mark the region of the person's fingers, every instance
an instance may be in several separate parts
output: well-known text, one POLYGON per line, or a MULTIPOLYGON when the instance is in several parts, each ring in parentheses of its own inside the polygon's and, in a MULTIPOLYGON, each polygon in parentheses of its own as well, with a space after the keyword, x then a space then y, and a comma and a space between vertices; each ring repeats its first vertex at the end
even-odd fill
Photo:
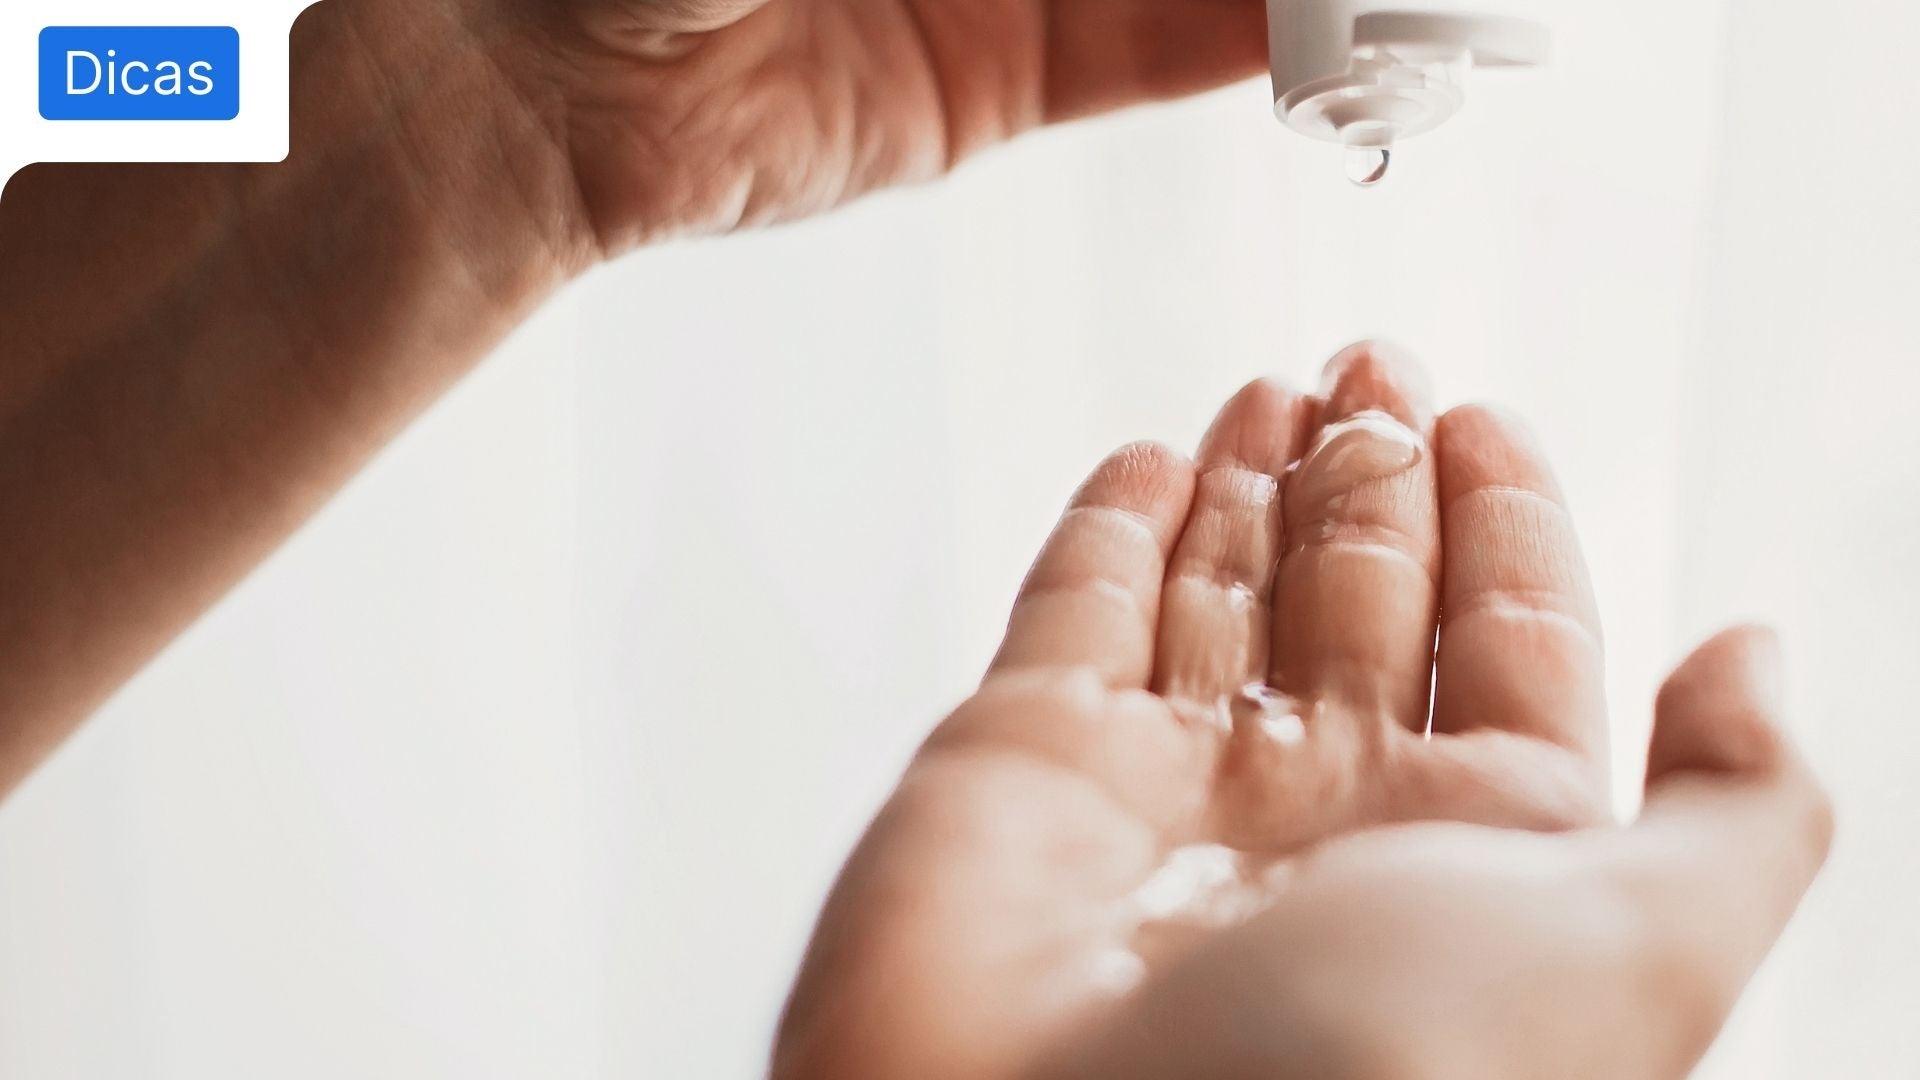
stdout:
POLYGON ((1102 463, 1080 489, 1030 572, 1010 619, 1007 636, 989 674, 1036 668, 1088 668, 1098 671, 1109 685, 1119 688, 1143 688, 1151 674, 1166 561, 1187 517, 1195 485, 1193 466, 1181 456, 1158 444, 1138 443, 1121 449, 1102 463))
MULTIPOLYGON (((1085 782, 1157 837, 1184 834, 1200 809, 1214 759, 1205 740, 1192 737, 1192 729, 1176 721, 1166 701, 1142 689, 1115 692, 1093 672, 1083 669, 1067 674, 1052 670, 1002 673, 988 679, 979 692, 940 725, 923 746, 920 761, 952 755, 1009 758, 1027 768, 1051 770, 1053 781, 1085 782)), ((1047 804, 1038 785, 1033 790, 1030 824, 1037 826, 1047 804)))
POLYGON ((1046 84, 1043 114, 1049 123, 1143 102, 1197 92, 1260 73, 1268 59, 1265 5, 1258 0, 1030 0, 1036 17, 1045 29, 1046 84))
POLYGON ((1172 701, 1212 708, 1219 698, 1265 676, 1268 652, 1271 589, 1281 534, 1280 489, 1288 467, 1297 457, 1314 410, 1310 401, 1267 379, 1249 385, 1226 404, 1201 444, 1194 504, 1170 564, 1163 594, 1153 690, 1172 701))
POLYGON ((1328 396, 1315 442, 1287 482, 1285 496, 1285 550, 1276 575, 1271 671, 1276 687, 1309 700, 1332 697, 1360 708, 1382 711, 1410 728, 1424 728, 1428 706, 1440 554, 1434 471, 1425 436, 1432 420, 1422 373, 1398 353, 1376 344, 1361 344, 1338 355, 1328 367, 1328 396))
POLYGON ((1654 728, 1648 756, 1647 785, 1650 799, 1666 781, 1691 775, 1764 776, 1793 762, 1779 726, 1783 659, 1777 636, 1766 627, 1742 626, 1723 631, 1696 649, 1665 681, 1656 703, 1654 728))
POLYGON ((1649 765, 1646 807, 1639 822, 1624 835, 1624 876, 1647 914, 1656 971, 1673 989, 1674 1009, 1686 1055, 1703 1053, 1746 982, 1779 935, 1826 858, 1833 832, 1832 804, 1780 727, 1780 650, 1771 631, 1748 627, 1725 632, 1698 649, 1671 677, 1659 695, 1649 765))
POLYGON ((1638 829, 1655 837, 1684 836, 1703 841, 1711 830, 1720 840, 1688 851, 1685 861, 1693 873, 1715 878, 1749 910, 1769 913, 1782 922, 1824 861, 1833 830, 1831 804, 1812 771, 1781 728, 1781 653, 1777 637, 1764 627, 1741 627, 1723 632, 1704 644, 1677 669, 1659 693, 1649 758, 1645 808, 1638 829))
MULTIPOLYGON (((1264 68, 1266 54, 1265 5, 1259 0, 910 0, 866 5, 856 0, 571 0, 570 9, 597 41, 642 55, 676 58, 693 46, 698 35, 763 21, 767 34, 745 33, 749 41, 774 40, 800 45, 799 55, 809 63, 831 55, 833 80, 865 71, 877 85, 859 92, 907 98, 933 92, 944 129, 944 165, 950 166, 983 149, 1038 126, 1143 103, 1192 94, 1257 74, 1264 68)), ((757 58, 762 41, 747 50, 757 58)))
POLYGON ((1443 733, 1492 728, 1543 738, 1578 751, 1593 765, 1597 783, 1606 762, 1606 720, 1602 639, 1590 582, 1572 522, 1547 460, 1519 422, 1484 407, 1465 407, 1445 414, 1435 428, 1442 514, 1444 567, 1433 720, 1434 731, 1443 733))

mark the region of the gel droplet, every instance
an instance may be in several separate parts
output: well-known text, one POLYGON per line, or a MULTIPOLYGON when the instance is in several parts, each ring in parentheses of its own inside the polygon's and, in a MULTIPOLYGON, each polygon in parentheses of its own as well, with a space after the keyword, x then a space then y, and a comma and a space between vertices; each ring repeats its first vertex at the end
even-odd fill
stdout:
POLYGON ((1357 186, 1364 188, 1375 187, 1387 177, 1391 162, 1391 150, 1384 148, 1368 148, 1357 147, 1348 149, 1347 160, 1347 175, 1349 180, 1357 186))
POLYGON ((1294 746, 1305 741, 1307 733, 1302 709, 1292 698, 1264 683, 1253 683, 1241 689, 1236 702, 1243 714, 1236 718, 1236 729, 1243 729, 1250 722, 1263 737, 1281 746, 1294 746))
POLYGON ((1158 967, 1176 959, 1219 931, 1254 918, 1273 903, 1275 891, 1267 885, 1267 866, 1254 863, 1247 855, 1220 844, 1198 844, 1170 851, 1162 865, 1132 894, 1122 908, 1120 931, 1128 934, 1131 951, 1149 967, 1158 967))
POLYGON ((1132 901, 1140 917, 1146 921, 1167 920, 1208 911, 1243 880, 1241 855, 1229 848, 1214 844, 1196 844, 1170 852, 1164 863, 1133 894, 1132 901))
POLYGON ((1289 481, 1288 514, 1302 521, 1333 525, 1328 516, 1359 486, 1405 472, 1417 466, 1423 457, 1423 438, 1392 415, 1380 410, 1366 410, 1328 425, 1289 481))

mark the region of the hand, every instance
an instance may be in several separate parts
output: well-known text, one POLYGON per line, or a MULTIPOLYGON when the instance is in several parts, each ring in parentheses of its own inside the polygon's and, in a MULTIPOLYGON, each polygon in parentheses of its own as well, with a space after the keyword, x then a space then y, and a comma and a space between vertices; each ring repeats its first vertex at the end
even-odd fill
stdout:
POLYGON ((1085 1077, 1418 1077, 1439 1080, 1680 1078, 1690 1073, 1719 1031, 1739 993, 1782 929, 1825 857, 1832 830, 1830 805, 1777 726, 1778 647, 1770 632, 1748 628, 1727 632, 1700 648, 1669 680, 1658 703, 1644 814, 1636 825, 1552 836, 1458 825, 1408 825, 1340 838, 1286 865, 1267 911, 1208 940, 1134 997, 1060 1045, 1046 1075, 1085 1077))
MULTIPOLYGON (((1197 469, 1158 447, 1127 447, 1093 474, 1040 556, 982 691, 936 731, 844 871, 795 991, 775 1059, 783 1077, 1331 1074, 1364 1030, 1314 1027, 1274 985, 1294 963, 1292 951, 1315 943, 1334 967, 1372 925, 1358 921, 1337 939, 1324 914, 1382 912, 1379 934, 1421 928, 1370 888, 1418 888, 1423 880, 1458 872, 1463 890, 1532 880, 1587 856, 1538 855, 1552 840, 1460 825, 1435 836, 1475 859, 1460 867, 1411 857, 1426 849, 1423 832, 1385 831, 1317 848, 1345 835, 1400 822, 1445 821, 1608 836, 1600 632, 1569 519, 1545 462, 1516 424, 1483 409, 1456 410, 1434 424, 1409 368, 1372 347, 1349 349, 1330 368, 1325 399, 1256 383, 1229 403, 1203 444, 1197 469), (1172 1038, 1182 1027, 1252 1040, 1209 1045, 1172 1038)), ((1423 975, 1382 968, 1376 1021, 1423 975)), ((1450 929, 1435 922, 1431 954, 1441 959, 1450 929)), ((1617 898, 1597 891, 1591 905, 1566 911, 1569 920, 1617 898)), ((1604 848, 1606 841, 1563 840, 1566 852, 1604 848)))
POLYGON ((608 254, 654 238, 794 218, 893 182, 931 177, 972 151, 1038 123, 1208 87, 1259 71, 1265 44, 1261 0, 326 0, 298 20, 291 45, 292 156, 277 166, 33 166, 14 177, 0 206, 0 444, 0 500, 14 512, 0 543, 0 797, 134 671, 277 544, 383 444, 558 286, 608 254))
MULTIPOLYGON (((884 185, 934 177, 968 154, 1039 124, 1207 88, 1263 70, 1266 44, 1264 6, 1259 0, 573 0, 529 5, 508 25, 534 24, 538 31, 501 64, 568 151, 602 250, 619 250, 649 237, 682 232, 711 232, 814 213, 884 185)), ((469 23, 498 16, 483 9, 469 23)))

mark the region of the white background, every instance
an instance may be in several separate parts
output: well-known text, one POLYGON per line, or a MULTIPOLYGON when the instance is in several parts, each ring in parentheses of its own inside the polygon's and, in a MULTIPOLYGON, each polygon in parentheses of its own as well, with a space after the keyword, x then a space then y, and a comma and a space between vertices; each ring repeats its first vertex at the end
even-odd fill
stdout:
POLYGON ((1553 73, 1483 84, 1464 117, 1407 149, 1383 190, 1347 188, 1337 155, 1279 131, 1260 84, 1033 139, 967 167, 951 184, 876 199, 832 219, 751 238, 650 251, 592 276, 554 303, 273 561, 130 688, 0 813, 0 1075, 11 1077, 744 1077, 754 1074, 821 891, 908 751, 979 674, 1019 577, 1064 496, 1101 452, 1138 436, 1191 444, 1218 400, 1261 372, 1304 380, 1347 339, 1385 333, 1426 355, 1444 398, 1498 398, 1531 415, 1561 463, 1603 595, 1625 790, 1660 673, 1699 634, 1739 616, 1777 620, 1795 653, 1798 730, 1840 796, 1843 834, 1832 867, 1707 1070, 1715 1078, 1916 1076, 1920 879, 1909 853, 1920 726, 1911 713, 1920 643, 1920 375, 1913 313, 1920 226, 1899 109, 1920 94, 1909 51, 1920 13, 1893 0, 1822 7, 1625 0, 1569 13, 1553 73))

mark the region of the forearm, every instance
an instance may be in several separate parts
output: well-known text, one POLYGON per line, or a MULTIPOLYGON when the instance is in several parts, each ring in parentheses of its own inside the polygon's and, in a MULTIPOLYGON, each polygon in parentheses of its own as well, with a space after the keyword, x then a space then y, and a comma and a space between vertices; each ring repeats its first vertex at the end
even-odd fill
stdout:
POLYGON ((592 256, 557 112, 501 72, 488 32, 435 6, 337 0, 313 9, 295 32, 293 157, 272 167, 40 167, 22 174, 0 202, 0 754, 0 794, 9 789, 95 706, 304 520, 417 411, 439 395, 521 316, 592 256))
POLYGON ((94 705, 236 580, 549 290, 604 252, 666 236, 709 234, 816 213, 887 185, 932 177, 963 156, 1040 123, 1206 88, 1258 70, 1265 49, 1259 0, 906 4, 855 0, 326 0, 295 28, 293 160, 273 168, 38 169, 20 177, 0 204, 0 794, 94 705))

